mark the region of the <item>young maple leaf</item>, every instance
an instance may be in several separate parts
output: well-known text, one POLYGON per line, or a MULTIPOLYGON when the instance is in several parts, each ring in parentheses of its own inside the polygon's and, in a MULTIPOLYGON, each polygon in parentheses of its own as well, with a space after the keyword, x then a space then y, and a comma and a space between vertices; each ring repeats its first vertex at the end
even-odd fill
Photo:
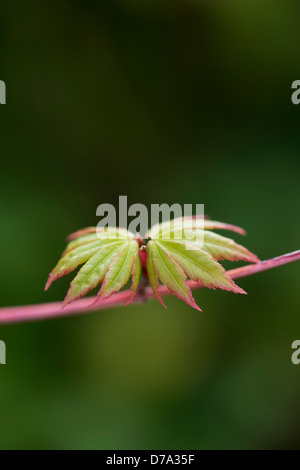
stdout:
POLYGON ((45 289, 49 288, 53 281, 75 270, 79 265, 83 265, 71 283, 62 307, 82 297, 98 285, 102 283, 95 302, 105 299, 122 288, 132 275, 131 296, 126 305, 134 299, 138 291, 140 279, 142 272, 148 280, 156 298, 165 306, 159 292, 159 281, 167 287, 171 293, 175 295, 197 310, 202 310, 197 305, 187 284, 187 278, 200 283, 205 287, 222 289, 232 291, 236 293, 246 293, 235 284, 218 261, 224 259, 234 261, 241 260, 253 263, 260 261, 255 255, 231 239, 212 232, 213 229, 220 229, 229 230, 245 235, 244 230, 236 226, 194 217, 185 217, 153 226, 150 231, 146 234, 148 243, 139 236, 121 228, 110 227, 100 230, 95 227, 91 227, 75 232, 68 237, 70 241, 60 260, 49 276, 45 289))
POLYGON ((82 297, 102 282, 102 286, 96 300, 103 299, 118 291, 126 284, 133 272, 132 300, 134 298, 138 285, 141 271, 139 253, 139 243, 134 239, 134 235, 126 230, 117 228, 110 228, 100 231, 95 228, 88 228, 75 233, 69 236, 70 242, 67 246, 60 260, 49 276, 45 289, 49 288, 53 281, 73 271, 80 265, 85 263, 71 283, 68 293, 63 303, 63 307, 77 299, 82 297))

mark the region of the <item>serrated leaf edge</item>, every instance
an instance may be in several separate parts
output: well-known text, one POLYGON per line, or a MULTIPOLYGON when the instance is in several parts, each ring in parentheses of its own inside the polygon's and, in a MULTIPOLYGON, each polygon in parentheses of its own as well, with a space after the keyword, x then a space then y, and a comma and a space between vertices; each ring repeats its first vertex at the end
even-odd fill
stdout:
MULTIPOLYGON (((160 261, 164 264, 165 268, 169 273, 173 279, 174 283, 178 286, 179 290, 179 291, 183 292, 182 296, 168 286, 166 286, 171 293, 180 299, 184 301, 189 305, 197 310, 201 311, 202 312, 201 308, 197 305, 192 295, 192 293, 189 287, 186 282, 187 278, 187 275, 179 264, 172 256, 172 255, 165 250, 163 250, 165 253, 172 261, 181 272, 185 279, 184 281, 186 288, 188 292, 188 300, 185 296, 181 286, 178 283, 172 272, 168 269, 162 258, 158 248, 156 247, 157 248, 157 252, 160 258, 160 261)), ((159 269, 158 271, 158 278, 159 276, 159 269)), ((163 249, 162 246, 161 249, 163 249)))

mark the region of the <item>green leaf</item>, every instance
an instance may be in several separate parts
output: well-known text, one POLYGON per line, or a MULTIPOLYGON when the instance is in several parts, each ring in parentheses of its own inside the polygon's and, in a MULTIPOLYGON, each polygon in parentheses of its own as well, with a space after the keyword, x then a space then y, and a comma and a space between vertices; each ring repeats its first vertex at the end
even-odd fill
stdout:
POLYGON ((105 246, 115 242, 112 240, 97 240, 98 241, 91 242, 77 247, 72 250, 67 252, 60 260, 56 266, 50 274, 46 285, 45 290, 47 290, 54 281, 61 277, 70 273, 76 269, 79 265, 84 263, 96 253, 105 246))
POLYGON ((127 305, 131 303, 134 299, 136 295, 140 279, 142 266, 141 267, 141 262, 139 252, 134 255, 134 259, 132 269, 132 281, 131 292, 131 296, 127 303, 124 305, 127 305))
POLYGON ((106 245, 89 259, 80 270, 72 282, 66 297, 63 303, 63 307, 77 299, 83 296, 98 285, 99 283, 103 281, 105 274, 109 266, 113 259, 119 251, 129 245, 129 241, 118 240, 106 245))
POLYGON ((210 254, 198 248, 193 247, 189 247, 188 243, 183 241, 165 241, 161 240, 156 242, 157 245, 169 255, 173 257, 175 260, 183 269, 189 277, 191 279, 202 284, 203 286, 211 288, 218 288, 232 291, 238 293, 245 293, 242 289, 235 284, 226 273, 223 267, 218 262, 214 260, 210 254))
POLYGON ((96 227, 88 227, 70 235, 68 245, 59 262, 50 274, 46 286, 47 290, 53 281, 73 271, 81 264, 85 263, 81 268, 72 282, 64 302, 63 306, 83 296, 99 284, 103 282, 96 300, 105 299, 122 288, 132 275, 131 295, 127 304, 133 300, 137 293, 142 270, 142 266, 148 278, 156 298, 165 306, 160 296, 159 280, 174 294, 198 310, 187 283, 187 276, 206 287, 219 288, 241 293, 246 293, 232 281, 223 268, 217 261, 223 259, 257 262, 258 258, 244 247, 238 244, 233 240, 211 232, 210 229, 222 229, 231 230, 241 234, 245 233, 242 229, 236 226, 215 221, 211 221, 199 216, 179 218, 153 226, 146 237, 150 239, 145 252, 141 253, 139 247, 143 240, 125 229, 118 227, 107 227, 100 229, 96 227))
POLYGON ((146 263, 148 278, 153 291, 156 298, 165 308, 167 308, 162 299, 159 293, 159 290, 158 272, 156 263, 154 259, 155 247, 155 246, 154 242, 150 241, 149 241, 147 245, 147 259, 146 263))
POLYGON ((119 291, 128 281, 132 272, 133 263, 135 258, 139 256, 139 246, 136 240, 132 240, 123 244, 121 249, 112 260, 104 279, 101 289, 97 297, 96 302, 101 299, 107 298, 115 292, 119 291))
POLYGON ((154 241, 152 242, 153 260, 157 267, 158 276, 162 283, 166 285, 171 292, 179 298, 185 301, 189 305, 198 310, 201 310, 196 304, 193 298, 190 290, 186 283, 187 278, 182 268, 170 254, 163 248, 159 242, 154 241))
MULTIPOLYGON (((169 240, 174 240, 176 241, 185 240, 190 244, 206 251, 212 255, 214 259, 219 260, 225 259, 233 261, 242 260, 248 262, 257 263, 259 260, 256 255, 252 253, 243 246, 238 244, 233 240, 210 231, 206 230, 193 230, 185 228, 184 230, 178 229, 171 230, 169 240)), ((162 232, 160 239, 165 239, 162 232)))
POLYGON ((233 240, 210 231, 206 230, 204 232, 204 241, 203 250, 208 252, 212 255, 214 259, 219 260, 225 259, 227 260, 236 261, 241 260, 246 262, 255 263, 259 262, 258 257, 243 246, 237 243, 233 240))

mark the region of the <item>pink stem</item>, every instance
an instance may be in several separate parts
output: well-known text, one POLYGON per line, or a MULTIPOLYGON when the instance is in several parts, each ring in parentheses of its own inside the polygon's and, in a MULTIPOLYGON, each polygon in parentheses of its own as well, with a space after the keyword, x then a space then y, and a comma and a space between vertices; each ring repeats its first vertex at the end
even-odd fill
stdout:
MULTIPOLYGON (((80 299, 63 309, 61 307, 61 302, 56 302, 32 305, 15 307, 0 308, 0 324, 4 324, 37 320, 79 314, 85 312, 87 313, 101 309, 123 305, 128 301, 131 295, 130 289, 115 294, 109 298, 104 300, 100 303, 91 307, 91 305, 94 301, 96 297, 91 297, 80 299)), ((280 256, 279 257, 227 271, 228 275, 233 279, 237 279, 270 269, 299 260, 300 260, 300 250, 280 256)), ((142 302, 153 297, 153 293, 151 288, 147 288, 144 292, 142 298, 136 298, 135 302, 142 302)), ((188 281, 188 284, 191 289, 200 289, 202 285, 193 281, 188 281)), ((166 286, 160 286, 159 289, 161 296, 169 295, 170 293, 166 286)))

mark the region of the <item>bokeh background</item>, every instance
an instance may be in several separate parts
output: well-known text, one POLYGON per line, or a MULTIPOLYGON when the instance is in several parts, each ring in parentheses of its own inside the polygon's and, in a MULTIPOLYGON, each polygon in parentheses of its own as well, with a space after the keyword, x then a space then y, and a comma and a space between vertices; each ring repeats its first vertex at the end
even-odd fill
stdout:
MULTIPOLYGON (((299 248, 299 154, 300 108, 291 103, 291 83, 299 78, 300 9, 299 0, 202 0, 32 0, 3 3, 0 28, 0 78, 7 84, 7 104, 0 109, 1 164, 0 185, 1 255, 0 288, 1 307, 62 300, 71 277, 59 281, 46 294, 43 290, 47 276, 64 248, 66 234, 79 228, 97 224, 96 209, 103 201, 117 205, 119 195, 128 195, 128 203, 202 203, 213 218, 243 226, 249 232, 244 244, 264 260, 299 248)), ((0 366, 0 449, 227 449, 300 448, 300 367, 291 363, 291 343, 300 336, 299 263, 292 264, 238 281, 249 296, 205 289, 194 294, 205 314, 200 314, 175 298, 167 298, 167 311, 157 301, 43 322, 0 326, 0 337, 7 345, 7 366, 0 366)))

